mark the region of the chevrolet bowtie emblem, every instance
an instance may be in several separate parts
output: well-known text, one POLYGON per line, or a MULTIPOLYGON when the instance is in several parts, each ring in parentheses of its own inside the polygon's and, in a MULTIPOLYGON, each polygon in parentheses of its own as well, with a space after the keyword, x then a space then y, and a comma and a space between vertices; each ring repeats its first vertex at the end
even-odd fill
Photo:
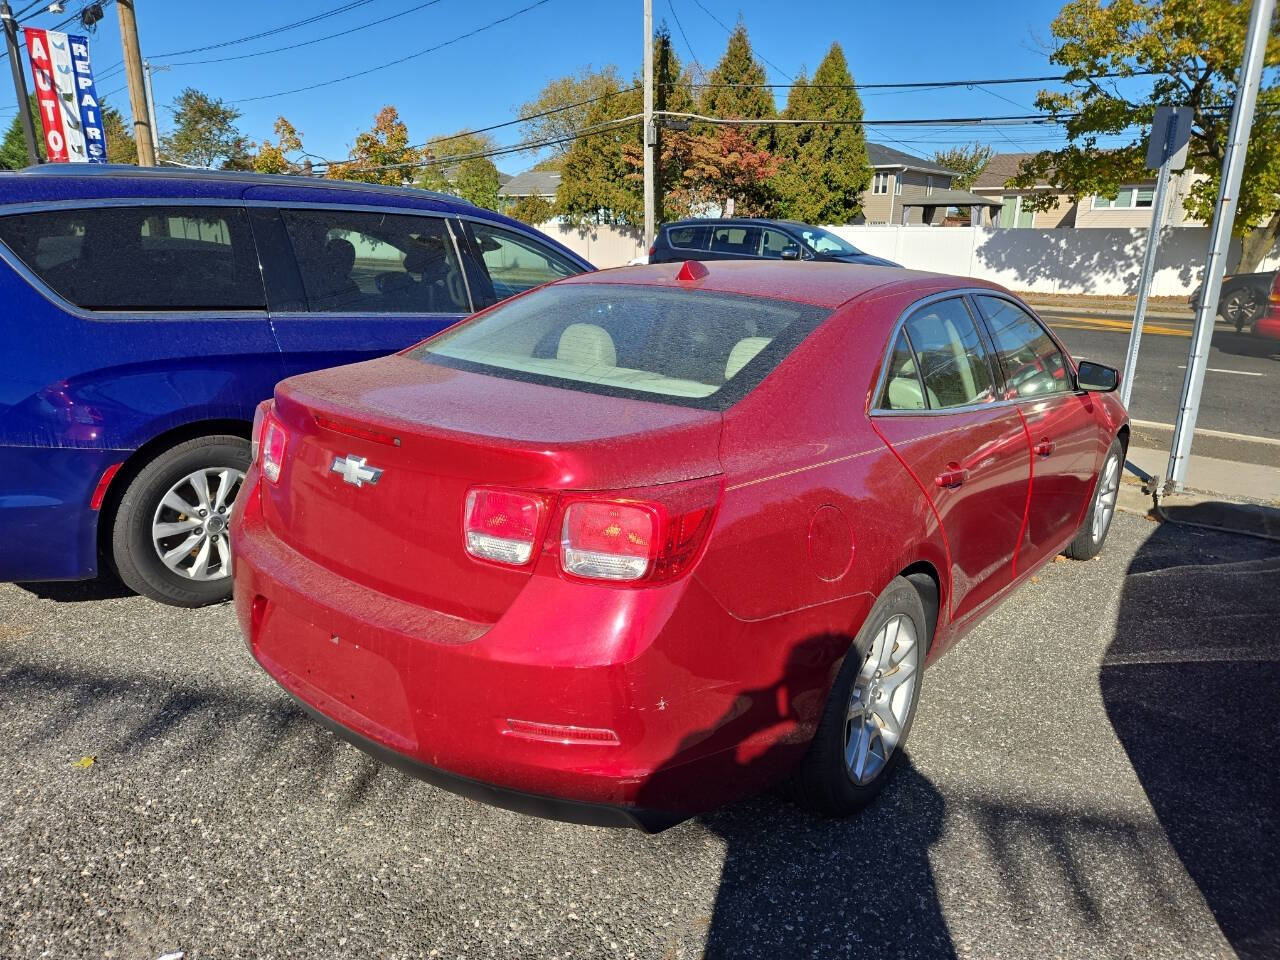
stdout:
POLYGON ((360 487, 365 484, 376 485, 383 472, 380 468, 369 466, 365 458, 349 454, 345 458, 335 457, 331 467, 331 472, 341 475, 345 483, 360 487))

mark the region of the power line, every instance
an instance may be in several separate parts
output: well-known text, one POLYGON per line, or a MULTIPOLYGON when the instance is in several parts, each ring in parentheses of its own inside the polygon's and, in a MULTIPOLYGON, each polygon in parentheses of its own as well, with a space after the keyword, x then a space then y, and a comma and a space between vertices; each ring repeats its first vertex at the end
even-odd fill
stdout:
MULTIPOLYGON (((51 27, 41 29, 57 31, 68 24, 81 18, 79 12, 68 17, 51 27)), ((7 59, 8 55, 7 50, 0 50, 0 61, 7 59)), ((112 4, 115 0, 103 0, 103 6, 104 10, 112 4)))
POLYGON ((415 146, 420 148, 451 141, 527 122, 620 96, 640 90, 639 85, 583 100, 571 103, 508 121, 470 130, 466 130, 456 134, 435 138, 415 146))
POLYGON ((693 49, 681 22, 674 8, 674 0, 667 0, 667 5, 688 50, 691 59, 695 64, 699 62, 696 54, 693 49))
POLYGON ((492 21, 465 33, 420 51, 359 71, 336 78, 292 89, 230 101, 233 104, 253 102, 312 90, 368 75, 387 68, 398 65, 439 50, 498 26, 547 3, 552 0, 534 0, 536 1, 504 17, 492 21))
MULTIPOLYGON (((969 87, 1061 81, 1067 79, 1067 75, 1059 75, 963 80, 833 84, 803 84, 807 89, 852 89, 856 90, 897 89, 905 90, 962 87, 969 87)), ((689 85, 695 88, 743 88, 788 89, 802 85, 794 83, 788 84, 766 83, 760 84, 738 83, 704 83, 696 82, 689 85)), ((1138 71, 1134 72, 1115 72, 1087 77, 1091 80, 1155 75, 1156 71, 1138 71)), ((677 86, 677 82, 667 82, 666 86, 677 86)))
MULTIPOLYGON (((693 0, 694 4, 721 27, 725 32, 731 36, 733 31, 709 10, 704 5, 700 0, 693 0)), ((752 51, 755 55, 759 56, 764 63, 773 68, 775 72, 785 77, 789 80, 794 81, 794 77, 774 64, 756 51, 752 51)))

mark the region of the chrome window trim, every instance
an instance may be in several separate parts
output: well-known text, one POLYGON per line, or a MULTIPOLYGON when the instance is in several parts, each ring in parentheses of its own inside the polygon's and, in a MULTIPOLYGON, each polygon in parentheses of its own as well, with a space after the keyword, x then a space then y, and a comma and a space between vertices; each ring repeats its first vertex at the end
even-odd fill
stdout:
MULTIPOLYGON (((1082 391, 1077 386, 1073 390, 1033 397, 1004 398, 991 401, 937 409, 907 410, 884 409, 878 406, 882 396, 894 344, 907 319, 918 309, 934 302, 959 296, 971 299, 979 295, 1007 301, 1030 315, 1057 346, 1066 360, 1075 385, 1076 370, 1074 360, 1070 353, 1042 319, 1027 305, 1013 295, 1000 290, 983 287, 959 287, 928 295, 908 305, 899 316, 890 331, 873 391, 868 404, 867 415, 873 417, 918 416, 935 416, 1040 402, 1056 397, 1081 395, 1082 391)), ((986 320, 974 302, 971 310, 975 324, 983 324, 980 333, 985 347, 989 347, 988 336, 985 332, 986 320)), ((1003 371, 999 369, 997 361, 997 368, 991 372, 999 375, 999 383, 1003 387, 1003 371)))
MULTIPOLYGON (((0 257, 39 294, 60 310, 79 319, 109 322, 136 322, 140 320, 222 320, 244 319, 265 320, 269 317, 267 308, 229 308, 214 310, 87 309, 75 305, 54 290, 11 251, 5 243, 0 242, 0 257)), ((245 209, 245 204, 238 200, 203 198, 192 200, 177 198, 112 198, 107 200, 71 200, 9 205, 0 207, 0 217, 4 216, 53 210, 85 209, 101 207, 172 206, 210 206, 245 209)), ((260 280, 262 271, 255 240, 254 249, 260 280)), ((264 284, 263 298, 266 303, 264 284)))

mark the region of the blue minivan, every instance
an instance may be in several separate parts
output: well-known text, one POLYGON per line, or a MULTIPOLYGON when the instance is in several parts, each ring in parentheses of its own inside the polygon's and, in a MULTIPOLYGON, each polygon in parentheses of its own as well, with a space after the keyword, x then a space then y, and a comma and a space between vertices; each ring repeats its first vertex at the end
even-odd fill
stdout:
POLYGON ((478 309, 535 285, 593 268, 576 254, 520 223, 447 196, 418 190, 312 178, 109 166, 47 165, 0 176, 0 581, 91 579, 107 564, 130 589, 173 605, 196 606, 224 599, 231 593, 228 512, 249 463, 249 435, 255 407, 287 375, 381 356, 417 342, 478 309))

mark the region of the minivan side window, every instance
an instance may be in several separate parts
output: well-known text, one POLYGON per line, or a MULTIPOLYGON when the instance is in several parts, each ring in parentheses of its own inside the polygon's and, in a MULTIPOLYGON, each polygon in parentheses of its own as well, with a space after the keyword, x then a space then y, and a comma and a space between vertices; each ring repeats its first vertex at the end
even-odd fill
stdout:
POLYGON ((765 228, 762 232, 762 240, 760 255, 767 258, 780 259, 786 251, 793 251, 796 258, 800 258, 801 252, 799 243, 791 237, 781 231, 765 228))
POLYGON ((79 308, 128 311, 265 310, 265 300, 254 242, 245 211, 241 207, 144 205, 50 210, 0 217, 0 239, 33 273, 58 294, 79 308))
POLYGON ((702 251, 707 251, 711 234, 711 226, 680 226, 667 228, 667 238, 671 247, 679 249, 702 251))
POLYGON ((296 259, 310 312, 326 313, 430 313, 465 314, 471 309, 453 241, 440 217, 325 208, 321 209, 285 209, 281 212, 296 259))
POLYGON ((470 233, 479 252, 493 289, 494 302, 498 301, 551 281, 582 273, 582 269, 544 245, 531 238, 475 221, 469 224, 470 233))
POLYGON ((978 295, 974 297, 988 327, 1004 374, 1006 399, 1020 399, 1074 391, 1073 376, 1064 355, 1039 321, 1010 301, 1002 298, 978 295))
POLYGON ((992 401, 995 397, 994 383, 984 345, 962 296, 933 302, 919 309, 906 320, 905 329, 916 358, 930 408, 948 408, 992 401))

